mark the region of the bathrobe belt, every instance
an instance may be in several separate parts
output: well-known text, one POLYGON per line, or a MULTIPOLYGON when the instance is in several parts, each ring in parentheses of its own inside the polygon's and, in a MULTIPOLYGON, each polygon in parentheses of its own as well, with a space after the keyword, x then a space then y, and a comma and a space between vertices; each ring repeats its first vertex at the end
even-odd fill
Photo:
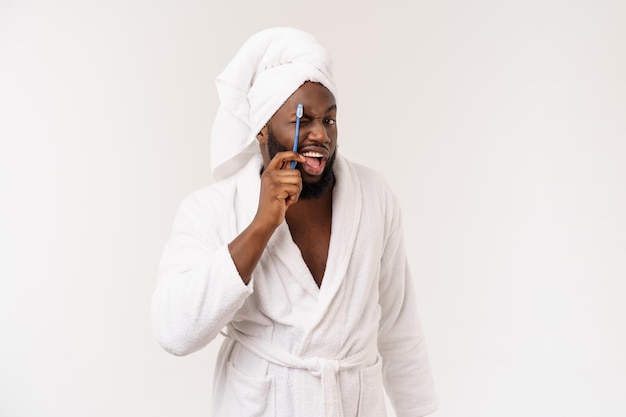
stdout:
POLYGON ((376 354, 374 349, 364 350, 356 354, 340 360, 315 357, 304 358, 296 356, 262 339, 246 335, 236 330, 232 326, 228 326, 228 332, 227 337, 231 337, 244 346, 253 353, 269 362, 285 367, 306 370, 312 374, 321 378, 324 409, 324 417, 343 417, 343 409, 338 380, 338 371, 355 368, 362 368, 369 365, 372 357, 376 354))

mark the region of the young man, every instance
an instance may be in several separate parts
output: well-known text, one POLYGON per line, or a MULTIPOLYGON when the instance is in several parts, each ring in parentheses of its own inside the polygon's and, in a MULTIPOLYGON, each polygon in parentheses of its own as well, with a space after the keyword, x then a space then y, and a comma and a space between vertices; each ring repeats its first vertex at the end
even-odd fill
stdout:
POLYGON ((398 202, 384 181, 370 169, 352 163, 337 153, 336 105, 328 55, 310 35, 293 29, 277 28, 258 33, 249 40, 217 80, 221 106, 215 122, 212 139, 212 164, 218 182, 191 195, 180 204, 171 238, 164 251, 153 301, 153 324, 156 337, 167 351, 181 356, 202 348, 227 326, 216 369, 213 398, 213 416, 381 417, 385 415, 383 384, 399 417, 426 416, 437 407, 426 351, 417 316, 414 291, 404 249, 398 202), (297 104, 303 104, 297 152, 293 152, 297 104))

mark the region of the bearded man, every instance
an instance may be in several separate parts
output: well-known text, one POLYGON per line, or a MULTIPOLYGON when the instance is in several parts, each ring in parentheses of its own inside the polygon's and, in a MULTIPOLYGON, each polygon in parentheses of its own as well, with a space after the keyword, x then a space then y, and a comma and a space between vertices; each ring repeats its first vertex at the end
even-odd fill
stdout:
POLYGON ((351 162, 337 152, 337 106, 329 56, 311 35, 288 27, 264 30, 250 38, 216 81, 221 102, 213 128, 211 154, 214 175, 219 181, 194 193, 181 203, 159 270, 159 281, 153 297, 152 309, 154 333, 164 349, 176 355, 185 355, 203 348, 221 332, 226 336, 218 357, 214 381, 213 416, 385 417, 384 388, 398 417, 430 415, 437 407, 424 339, 419 325, 413 283, 407 264, 398 202, 384 180, 370 169, 351 162), (299 118, 298 105, 304 110, 299 118))

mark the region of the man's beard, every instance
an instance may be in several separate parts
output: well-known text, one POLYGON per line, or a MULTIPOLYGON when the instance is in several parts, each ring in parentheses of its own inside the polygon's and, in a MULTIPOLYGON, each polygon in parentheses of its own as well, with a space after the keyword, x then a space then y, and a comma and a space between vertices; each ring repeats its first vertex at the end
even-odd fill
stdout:
MULTIPOLYGON (((334 184, 335 180, 333 167, 336 155, 336 149, 326 162, 326 165, 319 181, 312 183, 307 182, 303 180, 303 188, 298 198, 303 200, 312 199, 316 199, 322 197, 325 193, 331 189, 334 184)), ((290 149, 286 149, 280 145, 268 125, 268 140, 267 144, 270 161, 278 152, 292 150, 290 149)))

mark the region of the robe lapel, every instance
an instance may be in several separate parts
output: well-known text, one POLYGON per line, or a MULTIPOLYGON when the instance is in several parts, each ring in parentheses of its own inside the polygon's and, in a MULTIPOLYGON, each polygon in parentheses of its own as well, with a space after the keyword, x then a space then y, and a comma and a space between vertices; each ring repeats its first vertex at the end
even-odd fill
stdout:
POLYGON ((289 271, 289 276, 281 277, 281 279, 294 280, 306 291, 317 300, 319 296, 320 290, 317 286, 314 279, 303 258, 300 250, 293 240, 286 221, 284 221, 277 229, 268 244, 268 249, 273 259, 282 265, 285 270, 289 271))
POLYGON ((339 290, 347 274, 359 228, 362 206, 361 187, 353 167, 338 153, 335 165, 336 184, 333 193, 333 212, 328 260, 320 293, 321 315, 319 320, 323 318, 331 302, 339 290))
POLYGON ((355 261, 353 250, 358 237, 362 211, 362 196, 361 185, 354 169, 345 159, 338 155, 335 164, 335 172, 337 180, 333 193, 333 216, 328 260, 317 303, 316 311, 312 314, 296 354, 306 356, 313 354, 331 357, 338 355, 342 347, 341 326, 343 316, 347 307, 344 302, 343 288, 346 278, 349 274, 350 263, 355 261), (312 342, 323 339, 323 346, 312 342))

